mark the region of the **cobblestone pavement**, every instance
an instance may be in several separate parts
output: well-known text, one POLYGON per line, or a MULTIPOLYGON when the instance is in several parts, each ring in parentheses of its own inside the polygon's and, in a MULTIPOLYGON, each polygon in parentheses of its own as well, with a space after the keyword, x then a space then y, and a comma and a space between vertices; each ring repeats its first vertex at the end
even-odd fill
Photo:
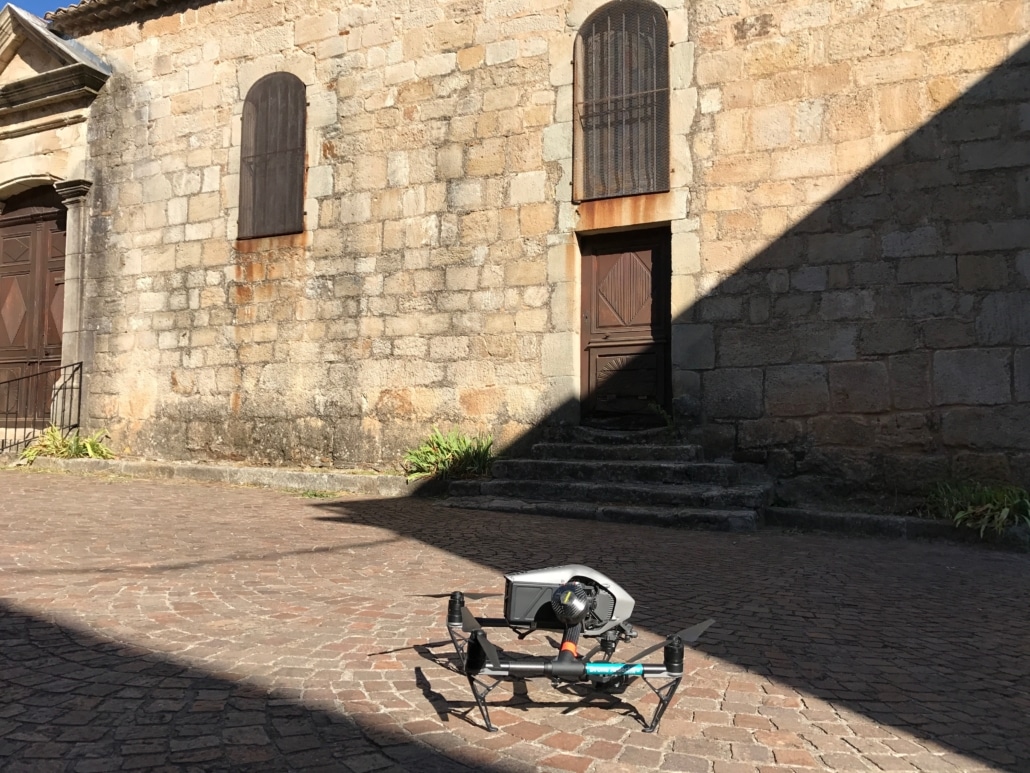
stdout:
MULTIPOLYGON (((222 770, 378 771, 658 770, 733 773, 823 769, 846 771, 1030 771, 1030 556, 950 545, 769 533, 730 535, 453 510, 413 500, 308 499, 271 490, 0 470, 0 769, 5 771, 222 770), (489 696, 499 733, 485 733, 463 677, 456 673, 444 623, 447 592, 491 593, 503 590, 502 572, 579 561, 607 573, 634 594, 641 647, 706 616, 719 621, 687 657, 687 676, 657 735, 642 734, 636 708, 647 717, 655 705, 639 682, 618 698, 554 689, 544 680, 530 681, 528 700, 505 682, 489 696)), ((479 614, 500 615, 502 599, 491 596, 468 602, 479 614)), ((543 652, 551 647, 541 635, 517 646, 543 652)), ((513 645, 513 635, 498 632, 501 647, 513 645)))

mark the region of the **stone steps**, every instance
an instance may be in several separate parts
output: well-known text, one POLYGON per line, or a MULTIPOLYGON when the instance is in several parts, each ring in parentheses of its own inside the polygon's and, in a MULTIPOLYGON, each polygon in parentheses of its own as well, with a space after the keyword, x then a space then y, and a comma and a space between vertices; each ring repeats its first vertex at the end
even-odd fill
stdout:
POLYGON ((698 462, 634 460, 560 459, 511 459, 494 462, 493 477, 501 479, 556 480, 591 482, 631 482, 665 484, 712 483, 724 486, 732 486, 742 483, 762 481, 763 477, 760 468, 724 462, 698 462))
POLYGON ((721 461, 703 461, 700 447, 683 442, 665 429, 637 431, 608 431, 578 427, 564 433, 561 442, 544 442, 534 445, 528 458, 499 459, 493 464, 493 478, 450 482, 444 504, 449 506, 603 521, 734 531, 755 531, 772 496, 772 483, 760 467, 721 461))
POLYGON ((769 487, 759 485, 745 485, 727 486, 698 483, 671 484, 614 482, 588 482, 561 480, 504 479, 453 481, 449 488, 449 495, 456 497, 480 496, 541 501, 579 502, 605 504, 641 504, 659 506, 698 508, 703 507, 721 509, 758 509, 768 504, 769 487))
POLYGON ((700 447, 693 445, 606 444, 597 443, 572 442, 574 443, 537 443, 532 450, 534 458, 545 459, 581 459, 604 460, 660 461, 664 460, 689 462, 698 461, 702 455, 700 447))
POLYGON ((653 507, 575 502, 536 501, 492 496, 461 496, 447 498, 443 503, 451 507, 554 516, 576 519, 670 527, 699 528, 736 532, 748 532, 757 530, 758 515, 754 509, 716 509, 658 506, 653 507))

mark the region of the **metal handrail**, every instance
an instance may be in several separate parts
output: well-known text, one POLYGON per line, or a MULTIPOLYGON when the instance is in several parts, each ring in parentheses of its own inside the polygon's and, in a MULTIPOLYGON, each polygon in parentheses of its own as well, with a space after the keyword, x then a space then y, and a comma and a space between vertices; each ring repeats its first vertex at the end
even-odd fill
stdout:
POLYGON ((56 425, 64 435, 80 426, 82 387, 82 363, 80 362, 0 382, 0 453, 16 452, 28 445, 49 425, 56 425))

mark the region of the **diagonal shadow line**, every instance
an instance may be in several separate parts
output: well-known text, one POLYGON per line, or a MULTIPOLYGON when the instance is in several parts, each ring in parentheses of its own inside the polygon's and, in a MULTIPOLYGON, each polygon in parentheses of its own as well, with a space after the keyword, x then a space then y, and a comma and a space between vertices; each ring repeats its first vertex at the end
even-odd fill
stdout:
MULTIPOLYGON (((850 503, 851 508, 903 506, 936 478, 1005 474, 1030 485, 1030 467, 1016 465, 1027 448, 1030 404, 1014 385, 1015 361, 1030 343, 1030 281, 1025 262, 1027 201, 1025 128, 1018 119, 1030 80, 1030 45, 1025 45, 827 198, 813 188, 822 202, 771 242, 744 228, 704 238, 725 240, 721 247, 767 244, 735 268, 716 262, 705 271, 721 280, 670 322, 682 347, 670 357, 682 377, 680 415, 700 422, 688 436, 713 456, 733 455, 738 461, 775 462, 780 497, 850 503), (972 351, 977 356, 938 370, 940 356, 972 351), (995 368, 974 366, 989 357, 995 368)), ((918 566, 893 566, 870 556, 879 573, 851 565, 847 575, 824 556, 801 555, 796 565, 749 547, 745 539, 710 545, 711 552, 682 546, 711 577, 691 571, 652 530, 648 547, 609 546, 584 555, 582 525, 554 524, 551 537, 525 531, 532 518, 440 515, 453 533, 395 518, 390 528, 501 572, 578 561, 608 572, 639 599, 653 599, 664 612, 645 619, 657 628, 675 629, 686 619, 717 617, 720 625, 699 643, 699 649, 863 715, 1011 771, 1030 771, 1030 619, 1026 607, 1028 573, 976 576, 959 583, 962 559, 953 568, 934 555, 939 585, 931 590, 918 566), (664 554, 668 585, 685 593, 703 587, 704 597, 685 600, 632 577, 653 576, 656 556, 664 554), (516 536, 522 567, 512 567, 496 542, 516 536), (918 598, 906 597, 906 581, 918 588, 918 598), (747 557, 727 564, 723 552, 747 557)), ((541 419, 514 447, 515 454, 581 420, 580 400, 567 400, 541 419)), ((321 505, 330 520, 369 522, 361 504, 321 505)), ((902 560, 924 560, 925 554, 887 547, 902 560)), ((788 176, 780 181, 798 192, 810 178, 788 176)), ((604 524, 585 531, 604 535, 604 524)))
POLYGON ((105 574, 143 576, 159 574, 234 563, 240 563, 274 561, 293 556, 340 553, 349 550, 371 548, 400 541, 400 537, 388 539, 357 543, 345 543, 287 551, 275 551, 263 553, 240 553, 192 561, 142 565, 132 564, 99 567, 89 566, 43 569, 26 568, 6 569, 0 568, 0 576, 24 574, 41 576, 50 575, 101 575, 105 574))
POLYGON ((0 601, 0 765, 7 773, 30 773, 45 769, 89 770, 148 769, 204 770, 209 772, 312 770, 358 771, 385 768, 435 773, 494 769, 489 765, 469 766, 415 741, 412 737, 336 712, 309 707, 295 696, 228 680, 161 655, 46 621, 0 601))
MULTIPOLYGON (((794 535, 727 535, 431 507, 431 518, 415 516, 373 500, 310 504, 320 512, 316 520, 385 528, 501 573, 543 566, 582 562, 611 576, 637 599, 634 622, 653 631, 669 633, 692 621, 712 617, 718 621, 693 648, 755 674, 881 724, 950 748, 1014 773, 1026 773, 1030 758, 1030 619, 1024 603, 1030 596, 1030 572, 1022 555, 991 561, 995 554, 970 548, 825 537, 798 543, 794 535), (976 570, 963 570, 963 558, 983 557, 976 570)), ((422 650, 422 656, 435 661, 441 655, 422 650)), ((440 593, 461 589, 437 588, 440 593)))

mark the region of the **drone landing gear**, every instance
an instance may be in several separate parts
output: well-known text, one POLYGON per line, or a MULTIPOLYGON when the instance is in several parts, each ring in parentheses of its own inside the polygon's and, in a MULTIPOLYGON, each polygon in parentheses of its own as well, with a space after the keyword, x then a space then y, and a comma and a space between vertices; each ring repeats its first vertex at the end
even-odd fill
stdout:
POLYGON ((655 732, 683 677, 683 661, 684 643, 692 643, 715 621, 709 620, 680 632, 662 643, 641 652, 625 664, 609 662, 619 637, 609 637, 583 658, 569 657, 565 647, 556 659, 530 658, 502 661, 496 647, 489 640, 480 623, 464 605, 464 595, 457 591, 451 595, 448 606, 448 630, 487 730, 492 732, 498 730, 490 721, 486 698, 503 679, 511 679, 518 683, 534 677, 550 677, 554 683, 588 683, 600 691, 612 693, 620 692, 636 677, 640 677, 658 698, 658 705, 650 722, 644 728, 645 733, 655 732), (664 647, 663 664, 645 664, 636 662, 664 647), (600 662, 588 660, 599 649, 604 650, 606 658, 600 662), (664 684, 656 687, 651 680, 666 679, 664 684), (487 684, 482 677, 492 677, 494 682, 487 684))

